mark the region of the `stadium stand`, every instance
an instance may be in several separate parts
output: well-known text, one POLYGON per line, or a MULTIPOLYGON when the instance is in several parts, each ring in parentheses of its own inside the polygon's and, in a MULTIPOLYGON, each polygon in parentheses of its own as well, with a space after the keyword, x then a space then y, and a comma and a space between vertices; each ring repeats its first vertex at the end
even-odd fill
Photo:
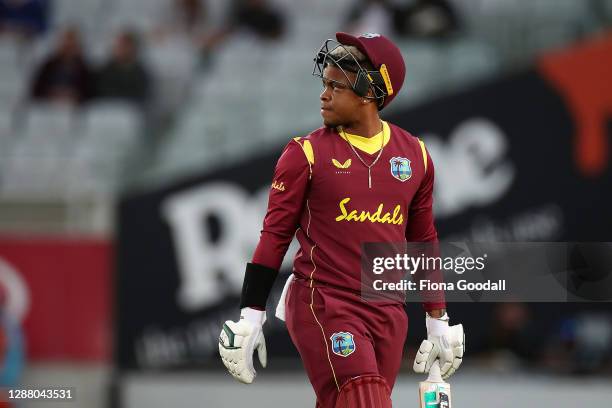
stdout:
MULTIPOLYGON (((127 182, 154 179, 158 182, 187 173, 194 168, 202 169, 274 146, 315 126, 319 122, 317 102, 319 87, 310 75, 313 51, 339 27, 352 3, 348 0, 307 2, 284 0, 274 2, 285 15, 287 27, 284 37, 276 41, 261 41, 240 30, 214 52, 208 64, 202 65, 198 41, 177 33, 161 38, 156 35, 171 4, 164 0, 81 0, 54 0, 51 30, 28 47, 10 37, 0 37, 0 63, 3 68, 0 78, 0 163, 0 201, 24 196, 53 199, 78 192, 78 196, 100 192, 111 197, 127 182), (33 67, 52 49, 57 32, 68 24, 77 24, 83 33, 87 56, 96 66, 108 55, 112 38, 121 28, 132 27, 144 34, 144 57, 152 72, 154 87, 150 113, 144 118, 135 118, 141 114, 121 105, 94 106, 74 111, 56 107, 24 106, 24 94, 33 67), (120 171, 126 163, 140 163, 126 179, 120 171)), ((452 0, 464 25, 461 33, 443 41, 403 38, 398 40, 405 56, 408 72, 406 84, 395 106, 414 104, 497 74, 503 69, 516 69, 532 59, 539 51, 567 43, 600 28, 604 18, 595 15, 588 2, 556 1, 554 8, 545 0, 517 3, 487 0, 452 0)), ((220 0, 204 2, 206 28, 219 27, 227 16, 227 3, 220 0)))

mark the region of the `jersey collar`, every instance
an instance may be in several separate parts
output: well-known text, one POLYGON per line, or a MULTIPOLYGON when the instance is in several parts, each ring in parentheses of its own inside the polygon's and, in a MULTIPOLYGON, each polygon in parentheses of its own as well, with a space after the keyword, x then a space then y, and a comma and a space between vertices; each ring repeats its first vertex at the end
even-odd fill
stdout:
POLYGON ((344 132, 341 128, 338 128, 339 135, 345 140, 358 149, 369 154, 373 154, 378 152, 383 145, 383 147, 387 145, 390 139, 390 129, 388 123, 385 121, 381 121, 383 126, 383 130, 377 134, 369 138, 344 132))

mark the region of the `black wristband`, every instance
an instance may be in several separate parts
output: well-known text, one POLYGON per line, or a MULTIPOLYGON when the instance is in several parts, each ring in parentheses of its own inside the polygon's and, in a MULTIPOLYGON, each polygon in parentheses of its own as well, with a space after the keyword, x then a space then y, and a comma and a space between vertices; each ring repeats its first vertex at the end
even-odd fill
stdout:
POLYGON ((277 270, 253 263, 247 263, 242 289, 240 308, 249 307, 257 307, 265 310, 267 299, 272 288, 274 282, 278 274, 277 270))

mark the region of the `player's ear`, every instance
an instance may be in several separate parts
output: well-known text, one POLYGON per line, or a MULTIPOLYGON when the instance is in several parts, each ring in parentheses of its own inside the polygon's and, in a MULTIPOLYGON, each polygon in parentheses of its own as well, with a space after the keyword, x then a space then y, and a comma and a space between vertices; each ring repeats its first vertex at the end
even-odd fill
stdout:
POLYGON ((368 102, 375 101, 375 95, 373 90, 372 87, 369 87, 368 91, 364 99, 368 102))

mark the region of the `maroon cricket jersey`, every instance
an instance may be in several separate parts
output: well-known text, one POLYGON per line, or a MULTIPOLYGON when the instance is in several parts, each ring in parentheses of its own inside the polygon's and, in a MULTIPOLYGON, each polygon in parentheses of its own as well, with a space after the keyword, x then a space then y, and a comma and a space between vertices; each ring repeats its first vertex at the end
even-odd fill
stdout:
MULTIPOLYGON (((269 196, 269 202, 259 243, 251 261, 277 270, 295 233, 301 247, 294 258, 294 274, 299 278, 354 291, 361 290, 361 245, 365 242, 437 242, 437 233, 433 222, 432 203, 434 176, 434 166, 422 142, 407 131, 383 121, 383 131, 372 138, 350 135, 333 128, 320 128, 305 137, 293 139, 285 148, 277 163, 269 196), (371 167, 371 188, 369 184, 368 169, 357 155, 369 166, 376 158, 383 144, 383 152, 375 165, 371 167)), ((444 303, 429 303, 424 305, 426 310, 445 308, 444 303)))

